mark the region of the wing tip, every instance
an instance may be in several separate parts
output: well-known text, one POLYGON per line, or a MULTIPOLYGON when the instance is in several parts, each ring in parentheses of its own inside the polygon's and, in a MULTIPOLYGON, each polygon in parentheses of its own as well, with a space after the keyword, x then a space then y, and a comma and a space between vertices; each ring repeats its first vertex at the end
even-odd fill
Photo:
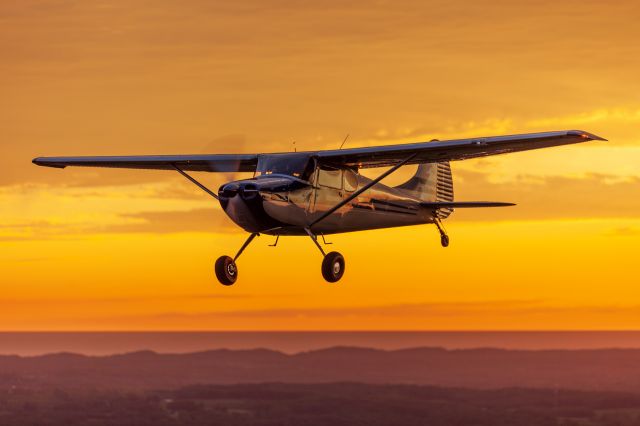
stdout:
POLYGON ((608 140, 592 133, 582 130, 571 130, 567 131, 568 136, 569 135, 582 137, 586 141, 594 140, 601 141, 608 141, 608 140))
POLYGON ((508 202, 486 202, 486 204, 482 206, 476 206, 479 207, 500 208, 503 207, 513 207, 518 205, 516 203, 508 202))
POLYGON ((67 166, 56 163, 50 162, 47 158, 41 157, 37 157, 32 160, 32 163, 38 166, 49 167, 63 169, 67 166))

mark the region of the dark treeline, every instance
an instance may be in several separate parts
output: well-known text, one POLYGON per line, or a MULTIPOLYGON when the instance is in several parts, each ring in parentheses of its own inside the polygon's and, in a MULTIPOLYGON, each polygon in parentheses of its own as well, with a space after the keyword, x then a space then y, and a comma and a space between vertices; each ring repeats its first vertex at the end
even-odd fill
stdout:
POLYGON ((223 350, 186 354, 159 354, 147 351, 113 356, 93 357, 71 354, 58 354, 35 357, 0 356, 0 426, 147 425, 285 425, 306 426, 374 425, 521 426, 555 425, 564 426, 640 426, 640 350, 538 351, 514 351, 491 349, 461 350, 457 351, 431 348, 385 351, 357 348, 332 348, 292 355, 266 350, 235 351, 223 350))
POLYGON ((625 426, 640 425, 640 396, 622 393, 532 389, 476 390, 404 385, 373 385, 349 383, 328 384, 273 384, 205 385, 162 391, 141 391, 135 392, 76 389, 54 390, 15 388, 4 390, 0 399, 0 424, 4 426, 144 425, 275 425, 309 426, 322 425, 415 425, 452 426, 461 425, 496 426, 507 425, 530 426, 556 425, 565 426, 625 426))

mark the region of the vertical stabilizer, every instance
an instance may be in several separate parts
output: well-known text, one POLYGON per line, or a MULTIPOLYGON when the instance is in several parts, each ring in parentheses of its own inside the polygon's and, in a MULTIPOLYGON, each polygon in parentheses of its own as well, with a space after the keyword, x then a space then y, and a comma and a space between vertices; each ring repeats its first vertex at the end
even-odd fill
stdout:
MULTIPOLYGON (((406 182, 396 188, 406 192, 412 196, 422 201, 431 202, 452 202, 454 198, 452 175, 449 162, 441 162, 437 163, 428 163, 420 164, 415 174, 406 182)), ((452 208, 441 208, 437 210, 438 218, 444 219, 449 216, 453 210, 452 208)))

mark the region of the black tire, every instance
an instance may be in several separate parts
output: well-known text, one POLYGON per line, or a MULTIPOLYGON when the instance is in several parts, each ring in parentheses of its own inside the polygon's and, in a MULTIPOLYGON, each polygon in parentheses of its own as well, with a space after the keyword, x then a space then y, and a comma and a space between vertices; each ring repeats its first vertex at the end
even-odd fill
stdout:
POLYGON ((340 280, 344 273, 345 267, 345 261, 343 257, 340 253, 336 252, 329 252, 324 258, 322 264, 322 274, 325 280, 332 283, 340 280))
POLYGON ((231 257, 227 256, 221 256, 216 260, 215 267, 215 273, 217 278, 222 285, 228 286, 232 285, 236 282, 238 274, 238 270, 236 265, 234 261, 231 257))
POLYGON ((442 235, 441 238, 441 243, 442 247, 446 247, 445 248, 449 246, 449 237, 446 235, 442 235))

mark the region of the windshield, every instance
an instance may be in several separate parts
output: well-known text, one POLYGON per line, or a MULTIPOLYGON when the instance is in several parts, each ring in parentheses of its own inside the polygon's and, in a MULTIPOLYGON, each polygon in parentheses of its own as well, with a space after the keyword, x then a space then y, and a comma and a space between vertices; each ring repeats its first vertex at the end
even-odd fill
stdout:
POLYGON ((293 153, 289 154, 281 154, 259 155, 258 162, 254 176, 261 176, 273 174, 280 174, 292 176, 305 180, 308 180, 314 169, 314 163, 308 154, 300 154, 293 153))

